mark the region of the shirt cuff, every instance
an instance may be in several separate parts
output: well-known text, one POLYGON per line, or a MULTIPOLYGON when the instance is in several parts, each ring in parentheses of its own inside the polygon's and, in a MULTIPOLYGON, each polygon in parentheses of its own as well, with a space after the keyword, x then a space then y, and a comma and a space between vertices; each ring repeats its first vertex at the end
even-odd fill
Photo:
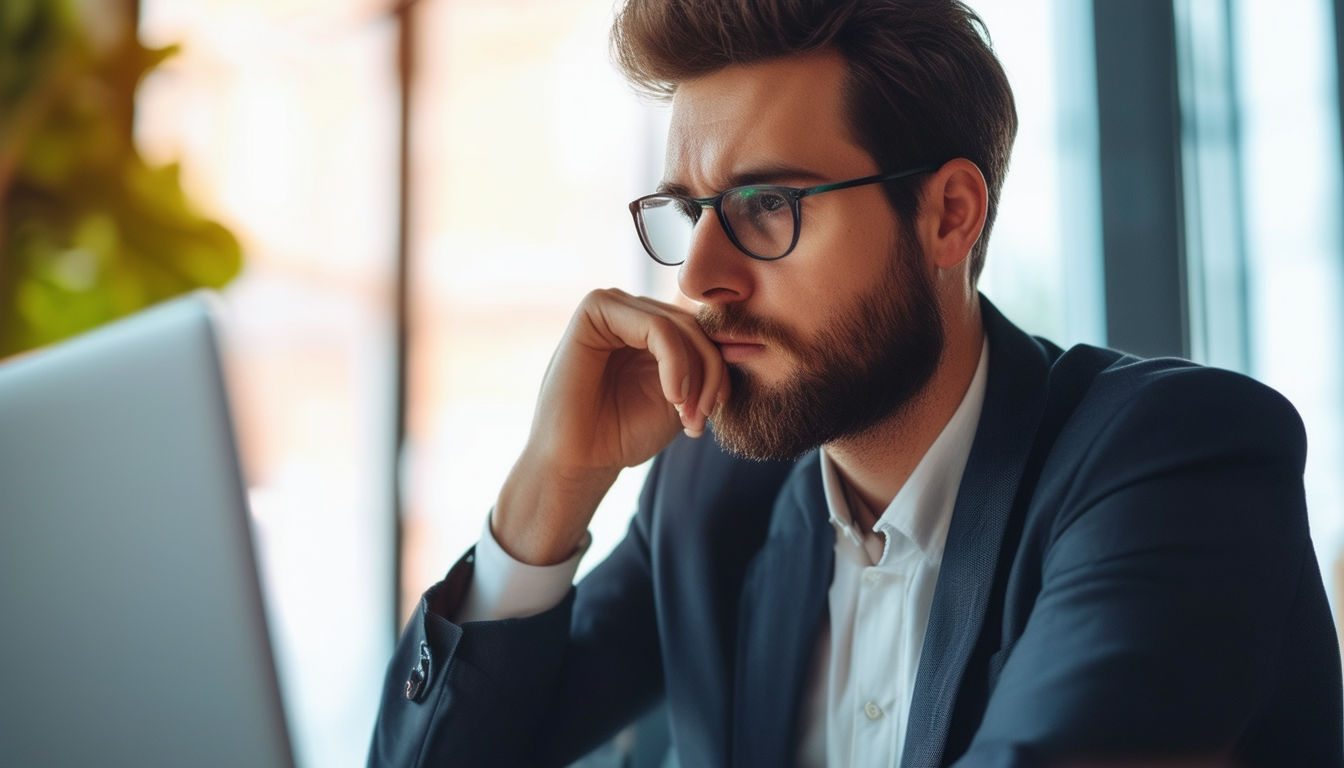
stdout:
POLYGON ((572 556, 564 562, 547 566, 534 566, 515 560, 496 542, 491 530, 491 515, 487 515, 480 539, 475 549, 474 573, 465 603, 460 610, 456 623, 499 620, 537 615, 557 606, 568 593, 581 560, 591 544, 591 534, 586 532, 572 556))

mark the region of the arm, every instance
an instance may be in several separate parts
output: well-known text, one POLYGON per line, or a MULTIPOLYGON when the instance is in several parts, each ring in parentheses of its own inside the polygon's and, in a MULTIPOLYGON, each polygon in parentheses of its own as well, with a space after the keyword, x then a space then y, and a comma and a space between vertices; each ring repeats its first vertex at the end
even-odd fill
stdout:
POLYGON ((699 438, 716 403, 727 399, 730 385, 726 365, 691 313, 675 306, 611 290, 590 292, 574 315, 544 377, 527 444, 501 490, 492 519, 492 531, 504 550, 520 561, 541 566, 561 562, 574 551, 598 505, 623 468, 639 465, 667 446, 680 430, 699 438))
MULTIPOLYGON (((563 765, 616 730, 662 689, 648 552, 648 529, 656 465, 628 537, 582 586, 574 593, 538 615, 452 624, 471 590, 475 557, 470 552, 424 597, 399 641, 389 671, 370 756, 370 766, 471 765, 563 765)), ((569 560, 578 548, 596 508, 622 468, 640 464, 665 447, 680 430, 699 437, 714 403, 727 398, 729 382, 723 360, 690 313, 677 307, 615 291, 596 291, 587 296, 569 325, 544 378, 528 442, 499 494, 488 531, 508 558, 532 566, 551 566, 569 560)), ((476 614, 477 599, 466 609, 476 614)))
MULTIPOLYGON (((1324 598, 1307 529, 1302 483, 1305 442, 1300 421, 1284 399, 1247 379, 1207 369, 1158 376, 1130 398, 1078 459, 1067 459, 1077 472, 1061 482, 1041 556, 1040 589, 1022 634, 1005 653, 1007 658, 974 741, 958 767, 1035 765, 1044 759, 1143 758, 1245 760, 1260 723, 1281 693, 1289 656, 1312 651, 1295 632, 1303 616, 1315 616, 1318 631, 1324 598)), ((1326 653, 1318 675, 1335 678, 1333 698, 1338 698, 1338 649, 1326 653)), ((1332 755, 1305 755, 1301 765, 1338 765, 1339 744, 1332 755)), ((1312 643, 1334 645, 1332 630, 1312 643)), ((1314 702, 1337 712, 1338 701, 1314 702)))

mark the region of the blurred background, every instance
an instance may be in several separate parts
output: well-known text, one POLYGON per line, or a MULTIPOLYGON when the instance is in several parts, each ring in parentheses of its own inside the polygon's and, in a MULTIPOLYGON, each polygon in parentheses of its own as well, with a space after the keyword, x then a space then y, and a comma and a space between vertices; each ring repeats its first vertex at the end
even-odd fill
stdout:
MULTIPOLYGON (((588 289, 610 286, 672 300, 676 276, 642 255, 625 206, 660 179, 667 111, 634 96, 606 61, 606 37, 614 0, 3 0, 0 6, 0 357, 47 344, 196 286, 222 288, 228 304, 228 361, 286 704, 303 768, 362 766, 385 664, 396 632, 418 598, 475 540, 496 492, 525 438, 541 374, 573 308, 588 289)), ((1336 610, 1344 596, 1344 346, 1339 10, 1333 0, 975 0, 1016 91, 1021 127, 981 288, 1017 324, 1063 344, 1106 344, 1143 355, 1176 355, 1246 373, 1287 394, 1308 423, 1310 450, 1306 479, 1313 537, 1336 610)), ((588 569, 623 535, 645 468, 626 471, 595 518, 588 569)))

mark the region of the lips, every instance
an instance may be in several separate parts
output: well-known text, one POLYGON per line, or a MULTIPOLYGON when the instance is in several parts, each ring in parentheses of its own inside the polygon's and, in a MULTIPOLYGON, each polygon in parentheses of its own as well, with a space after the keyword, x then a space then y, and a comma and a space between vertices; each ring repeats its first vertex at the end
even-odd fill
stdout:
POLYGON ((709 337, 718 348, 725 362, 730 363, 744 362, 764 353, 767 348, 765 344, 748 339, 742 339, 717 334, 709 337))

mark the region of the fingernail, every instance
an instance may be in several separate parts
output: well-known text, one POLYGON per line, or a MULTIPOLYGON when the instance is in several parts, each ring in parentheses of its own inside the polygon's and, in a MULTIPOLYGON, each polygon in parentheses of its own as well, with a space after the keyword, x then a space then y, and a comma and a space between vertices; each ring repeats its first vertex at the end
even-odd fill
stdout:
POLYGON ((691 379, 689 374, 684 377, 681 388, 681 397, 684 402, 687 399, 689 395, 691 379))

